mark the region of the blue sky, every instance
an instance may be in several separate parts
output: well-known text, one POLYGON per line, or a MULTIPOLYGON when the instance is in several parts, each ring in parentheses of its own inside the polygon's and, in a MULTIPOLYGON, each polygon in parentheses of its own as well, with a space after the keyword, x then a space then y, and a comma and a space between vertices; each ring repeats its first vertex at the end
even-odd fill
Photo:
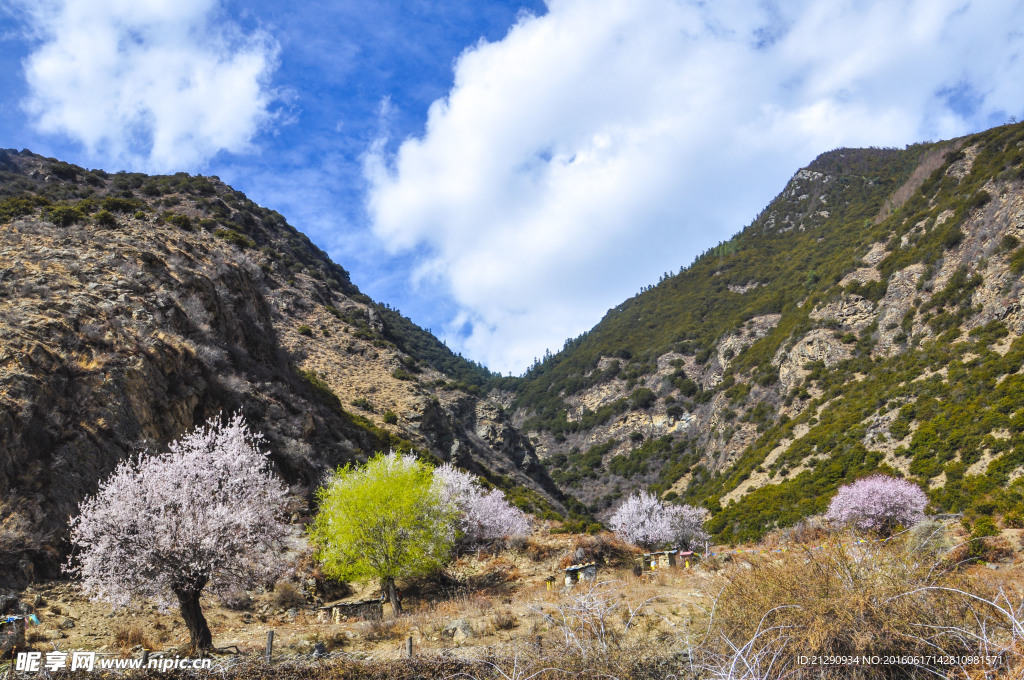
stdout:
POLYGON ((746 225, 796 170, 821 152, 840 146, 894 146, 966 134, 1024 115, 1024 2, 1018 0, 813 2, 631 0, 309 2, 294 4, 208 0, 12 1, 0 7, 0 147, 26 148, 91 168, 216 174, 260 203, 278 210, 348 270, 363 291, 398 308, 464 354, 502 372, 520 373, 536 357, 594 325, 606 310, 746 225))

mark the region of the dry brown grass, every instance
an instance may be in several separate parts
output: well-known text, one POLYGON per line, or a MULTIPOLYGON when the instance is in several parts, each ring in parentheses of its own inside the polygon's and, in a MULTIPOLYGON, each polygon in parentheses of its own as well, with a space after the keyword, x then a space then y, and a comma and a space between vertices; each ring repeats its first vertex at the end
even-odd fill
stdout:
POLYGON ((48 642, 48 637, 42 631, 30 629, 31 630, 26 631, 25 638, 26 645, 33 646, 39 643, 43 643, 48 642))
POLYGON ((481 593, 463 593, 441 602, 435 604, 429 611, 433 616, 447 619, 480 617, 491 613, 494 607, 493 599, 485 594, 481 593))
POLYGON ((615 567, 632 566, 637 557, 642 556, 642 550, 625 542, 615 535, 609 532, 603 532, 593 536, 587 535, 578 536, 573 543, 568 553, 562 557, 558 565, 561 570, 573 564, 594 562, 615 567))
POLYGON ((411 620, 407 617, 387 617, 364 622, 359 625, 361 635, 365 640, 374 641, 400 640, 407 638, 411 625, 411 620))
POLYGON ((279 608, 288 608, 297 606, 304 603, 304 597, 300 588, 295 584, 287 580, 281 580, 276 583, 272 592, 268 594, 267 598, 269 603, 279 608))
POLYGON ((503 609, 494 613, 491 617, 491 624, 495 630, 511 630, 515 628, 519 625, 518 618, 512 612, 507 609, 503 609))
POLYGON ((820 517, 814 517, 799 522, 791 527, 775 530, 769 533, 761 542, 764 547, 771 548, 795 544, 810 545, 819 545, 827 540, 831 534, 831 530, 820 517))
POLYGON ((1014 553, 1013 549, 1008 540, 1002 536, 997 536, 983 539, 983 544, 982 559, 987 562, 1001 562, 1012 558, 1014 553))
POLYGON ((513 545, 512 548, 520 552, 534 562, 542 562, 548 560, 558 551, 558 547, 549 543, 537 540, 533 535, 522 540, 522 545, 513 545))
POLYGON ((156 648, 147 635, 144 629, 137 623, 126 623, 115 626, 114 633, 114 642, 118 649, 125 653, 129 652, 139 646, 152 650, 156 648))
POLYGON ((653 678, 692 678, 683 663, 664 654, 664 650, 649 644, 633 646, 616 654, 585 659, 558 649, 543 649, 540 653, 534 645, 506 644, 490 648, 475 656, 465 657, 450 655, 417 656, 409 660, 360 660, 344 655, 317 662, 308 660, 280 661, 268 665, 257 657, 222 666, 215 663, 211 670, 161 673, 160 677, 216 678, 220 680, 396 680, 452 679, 479 680, 647 680, 653 678))
MULTIPOLYGON (((741 677, 732 673, 738 667, 755 669, 742 677, 780 677, 786 673, 819 677, 820 668, 800 668, 796 656, 859 657, 962 655, 997 652, 1009 661, 1024 633, 1019 624, 1022 612, 1019 595, 1010 595, 949 565, 944 552, 921 548, 906 540, 859 543, 848 537, 845 546, 837 539, 821 550, 806 548, 779 554, 744 559, 720 574, 721 589, 708 616, 707 631, 691 639, 703 669, 712 677, 741 677)), ((835 677, 905 677, 908 666, 837 667, 835 677)))

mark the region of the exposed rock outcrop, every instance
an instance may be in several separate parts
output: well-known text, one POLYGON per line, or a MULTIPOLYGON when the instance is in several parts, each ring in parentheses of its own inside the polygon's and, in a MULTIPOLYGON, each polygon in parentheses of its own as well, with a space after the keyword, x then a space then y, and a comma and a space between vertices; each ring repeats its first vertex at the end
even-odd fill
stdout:
POLYGON ((6 172, 0 184, 3 209, 20 214, 0 220, 0 518, 0 580, 56 574, 67 519, 121 460, 141 450, 155 450, 216 414, 240 411, 266 436, 274 467, 299 493, 310 494, 329 469, 391 447, 413 446, 446 460, 451 458, 490 478, 529 489, 539 501, 560 510, 559 493, 537 461, 530 442, 512 428, 500 407, 454 386, 454 380, 431 365, 434 355, 461 366, 434 338, 359 293, 346 274, 275 213, 258 207, 214 178, 113 176, 68 167, 62 178, 43 172, 49 161, 27 153, 3 152, 6 172), (433 356, 415 356, 399 347, 404 341, 432 348, 433 356), (102 220, 89 214, 105 209, 102 220))

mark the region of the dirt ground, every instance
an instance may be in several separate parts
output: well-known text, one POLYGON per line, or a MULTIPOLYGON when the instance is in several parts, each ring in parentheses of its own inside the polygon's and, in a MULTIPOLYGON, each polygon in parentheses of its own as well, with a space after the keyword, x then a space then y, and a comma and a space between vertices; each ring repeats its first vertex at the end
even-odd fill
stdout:
MULTIPOLYGON (((547 637, 552 609, 569 593, 592 588, 610 591, 623 601, 620 609, 635 608, 643 601, 645 613, 656 614, 662 625, 677 626, 690 621, 693 608, 705 597, 701 585, 712 578, 712 572, 698 568, 637 577, 632 566, 636 556, 617 543, 610 555, 598 560, 597 578, 566 590, 562 567, 581 554, 578 545, 596 542, 590 537, 538 532, 523 547, 474 552, 459 557, 446 571, 446 577, 404 584, 404 616, 395 617, 387 604, 381 621, 352 617, 336 623, 317 612, 325 596, 312 597, 305 589, 308 573, 277 584, 273 591, 236 594, 230 608, 218 597, 206 593, 201 601, 217 647, 249 653, 264 650, 268 631, 275 631, 275 655, 307 654, 320 642, 329 650, 376 658, 400 656, 410 636, 417 650, 462 649, 469 651, 523 637, 547 637)), ((71 650, 136 653, 142 649, 183 651, 189 635, 174 606, 163 612, 153 603, 116 612, 103 602, 90 601, 73 581, 38 583, 22 592, 23 601, 34 604, 40 625, 27 629, 28 642, 36 651, 71 650)), ((354 589, 346 600, 377 598, 380 590, 372 583, 354 589)))
MULTIPOLYGON (((416 652, 429 653, 443 650, 468 656, 500 644, 563 645, 559 622, 568 615, 575 594, 595 592, 607 603, 605 614, 644 637, 678 641, 701 629, 713 600, 733 571, 744 568, 742 553, 726 555, 688 569, 678 567, 637 576, 633 568, 639 553, 610 538, 553 534, 543 528, 526 541, 499 551, 461 555, 448 569, 445 577, 403 584, 405 616, 394 617, 387 606, 381 620, 348 619, 336 623, 318 616, 317 608, 331 593, 310 594, 311 571, 294 575, 268 592, 235 593, 229 605, 210 594, 201 601, 217 647, 247 653, 261 653, 269 630, 275 631, 274 656, 309 654, 319 642, 330 652, 342 651, 360 658, 387 659, 404 656, 406 640, 411 637, 416 652), (566 589, 562 567, 582 560, 597 562, 597 579, 566 589)), ((135 656, 144 649, 185 653, 189 635, 175 607, 163 612, 151 603, 126 611, 113 611, 106 603, 89 601, 73 581, 39 583, 21 593, 24 602, 33 603, 41 625, 28 628, 27 641, 37 651, 93 651, 135 656)), ((1024 563, 1020 550, 1021 530, 1005 530, 1002 537, 1011 549, 997 562, 968 567, 980 577, 998 583, 1024 583, 1024 563)), ((380 592, 370 583, 352 592, 345 599, 376 598, 380 592)), ((739 547, 747 553, 778 548, 779 542, 739 547)), ((713 548, 718 553, 736 548, 713 548)))

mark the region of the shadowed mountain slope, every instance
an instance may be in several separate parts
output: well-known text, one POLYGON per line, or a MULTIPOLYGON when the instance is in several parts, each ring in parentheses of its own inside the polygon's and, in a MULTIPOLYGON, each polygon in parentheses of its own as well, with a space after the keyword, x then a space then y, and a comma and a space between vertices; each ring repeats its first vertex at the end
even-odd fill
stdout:
POLYGON ((240 411, 267 437, 275 468, 301 493, 309 494, 330 468, 391 448, 414 451, 437 460, 450 460, 487 478, 522 506, 538 513, 564 512, 560 495, 537 460, 531 444, 513 427, 500 406, 478 395, 489 375, 486 370, 452 354, 441 342, 396 312, 360 293, 341 269, 275 212, 259 207, 215 178, 94 172, 26 152, 0 151, 0 499, 0 571, 18 578, 55 573, 68 516, 120 460, 139 450, 154 450, 216 414, 240 411))

